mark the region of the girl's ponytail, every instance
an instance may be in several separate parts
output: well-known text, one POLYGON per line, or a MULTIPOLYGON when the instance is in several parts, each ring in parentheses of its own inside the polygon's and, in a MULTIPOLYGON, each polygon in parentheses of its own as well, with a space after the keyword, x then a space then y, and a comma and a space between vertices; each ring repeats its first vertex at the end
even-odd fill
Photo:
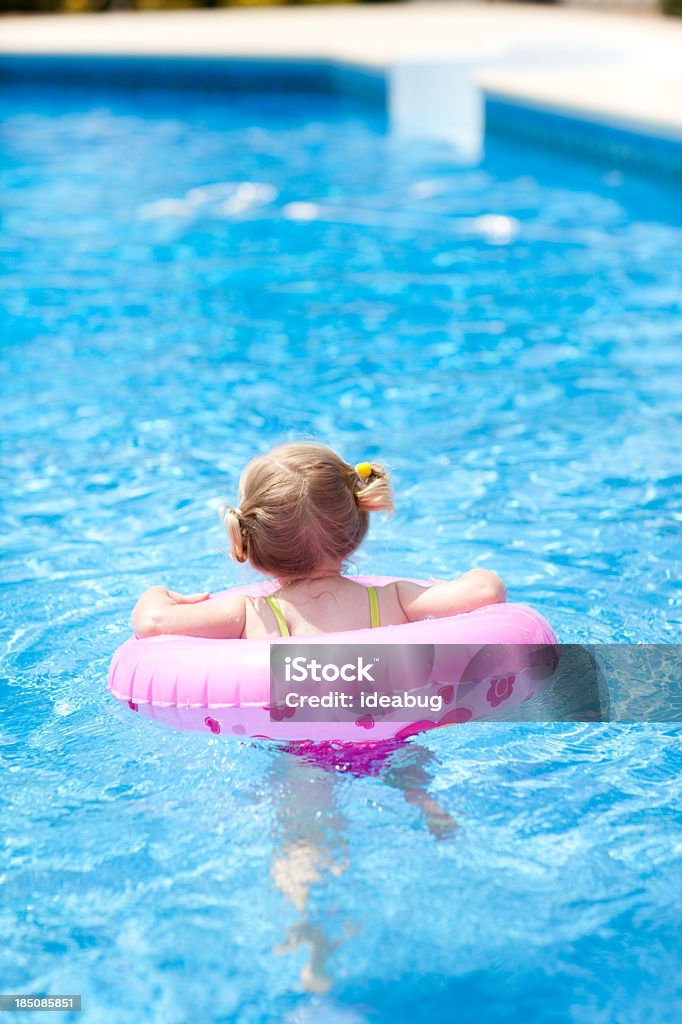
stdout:
POLYGON ((395 511, 394 507, 393 494, 388 474, 381 464, 364 462, 356 465, 355 470, 357 477, 355 489, 356 503, 362 512, 395 511))
POLYGON ((248 545, 240 510, 225 505, 220 508, 219 514, 225 525, 231 544, 231 557, 238 562, 243 563, 247 561, 248 557, 248 545))

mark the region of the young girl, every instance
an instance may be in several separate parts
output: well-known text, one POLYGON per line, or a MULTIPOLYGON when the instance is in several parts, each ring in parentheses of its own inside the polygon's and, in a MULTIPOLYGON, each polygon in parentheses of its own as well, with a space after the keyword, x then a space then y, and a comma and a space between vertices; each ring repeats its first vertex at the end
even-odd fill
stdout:
POLYGON ((133 610, 132 623, 136 636, 176 633, 208 638, 257 638, 325 633, 399 624, 422 619, 455 615, 507 599, 504 583, 493 571, 475 568, 454 581, 425 586, 402 580, 378 588, 364 586, 342 574, 346 560, 356 551, 367 533, 370 512, 393 511, 393 497, 388 476, 381 464, 364 462, 352 467, 326 446, 314 443, 290 443, 253 460, 245 469, 240 482, 238 508, 221 508, 235 561, 246 562, 278 582, 280 588, 270 597, 249 597, 239 593, 208 602, 208 593, 185 596, 158 586, 147 590, 133 610))

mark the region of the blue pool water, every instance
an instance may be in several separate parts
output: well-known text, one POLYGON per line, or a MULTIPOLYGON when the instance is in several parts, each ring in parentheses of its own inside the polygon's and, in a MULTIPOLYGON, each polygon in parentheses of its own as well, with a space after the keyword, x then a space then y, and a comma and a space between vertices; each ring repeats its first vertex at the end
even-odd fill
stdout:
POLYGON ((82 1022, 387 1023, 391 1022, 672 1024, 681 1018, 680 730, 672 726, 480 724, 430 734, 383 760, 323 767, 271 747, 166 731, 118 710, 103 689, 108 660, 128 631, 127 617, 140 590, 159 581, 180 590, 218 589, 252 577, 226 560, 216 508, 234 497, 240 468, 254 453, 287 438, 320 437, 352 461, 379 456, 393 468, 399 510, 395 520, 375 523, 355 566, 371 573, 442 576, 482 564, 503 574, 513 600, 534 603, 568 642, 671 642, 680 636, 680 345, 682 330, 682 199, 672 186, 599 163, 581 163, 492 137, 479 167, 456 167, 446 147, 400 143, 387 135, 381 115, 335 97, 214 96, 75 89, 34 90, 5 85, 0 103, 3 295, 0 321, 3 414, 1 582, 3 591, 0 975, 4 992, 83 993, 82 1022))

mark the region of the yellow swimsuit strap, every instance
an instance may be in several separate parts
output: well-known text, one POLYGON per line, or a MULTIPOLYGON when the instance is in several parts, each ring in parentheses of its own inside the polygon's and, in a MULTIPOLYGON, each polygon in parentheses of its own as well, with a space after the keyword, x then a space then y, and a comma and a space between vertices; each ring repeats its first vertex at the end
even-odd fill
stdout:
POLYGON ((290 634, 286 621, 276 598, 270 595, 266 597, 267 602, 272 610, 279 628, 281 636, 286 637, 290 636, 290 634))
POLYGON ((380 626, 379 608, 377 591, 375 587, 371 586, 367 588, 368 592, 370 606, 371 628, 376 628, 380 626))

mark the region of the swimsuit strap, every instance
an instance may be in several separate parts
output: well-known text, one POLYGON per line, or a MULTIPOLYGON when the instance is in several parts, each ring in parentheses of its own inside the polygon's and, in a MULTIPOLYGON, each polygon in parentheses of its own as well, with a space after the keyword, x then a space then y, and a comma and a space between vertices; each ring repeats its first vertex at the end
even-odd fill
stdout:
POLYGON ((285 619, 278 602, 275 597, 270 595, 266 597, 267 602, 272 610, 276 620, 282 637, 286 637, 291 636, 285 619))
POLYGON ((380 622, 378 598, 377 592, 375 587, 371 586, 367 588, 370 606, 371 628, 376 628, 380 626, 380 622))

